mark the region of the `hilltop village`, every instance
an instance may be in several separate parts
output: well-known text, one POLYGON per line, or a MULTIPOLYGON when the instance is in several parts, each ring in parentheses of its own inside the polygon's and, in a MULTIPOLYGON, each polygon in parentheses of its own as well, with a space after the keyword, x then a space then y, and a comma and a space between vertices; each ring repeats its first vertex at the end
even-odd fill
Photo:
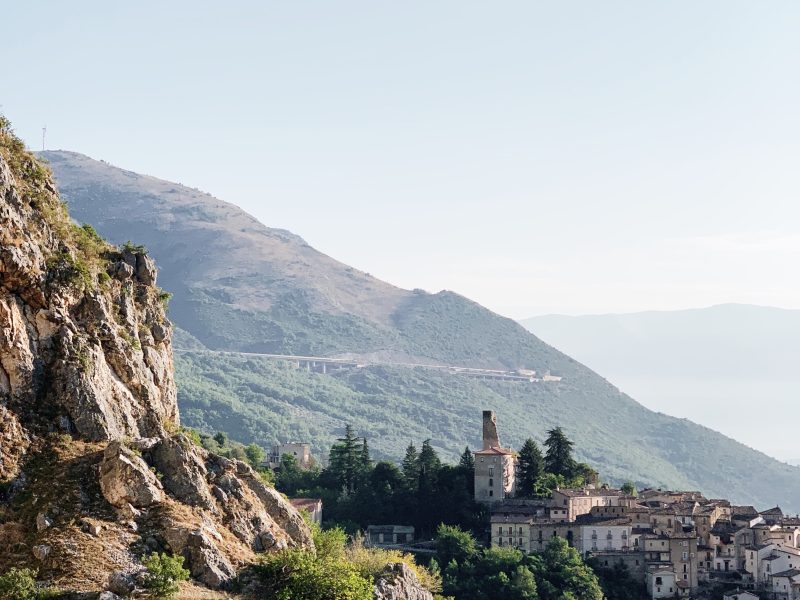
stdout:
POLYGON ((483 411, 483 447, 475 453, 475 501, 488 505, 491 515, 491 546, 509 546, 527 553, 542 552, 553 538, 563 538, 585 558, 605 567, 624 564, 636 580, 641 582, 650 598, 692 598, 701 596, 704 588, 713 583, 728 583, 730 591, 723 597, 727 600, 749 600, 764 597, 780 600, 800 600, 800 518, 785 515, 779 507, 759 511, 751 506, 737 506, 725 499, 708 499, 700 491, 671 491, 647 489, 631 493, 605 487, 587 486, 580 489, 557 489, 546 499, 516 498, 520 458, 516 452, 501 445, 494 412, 483 411))

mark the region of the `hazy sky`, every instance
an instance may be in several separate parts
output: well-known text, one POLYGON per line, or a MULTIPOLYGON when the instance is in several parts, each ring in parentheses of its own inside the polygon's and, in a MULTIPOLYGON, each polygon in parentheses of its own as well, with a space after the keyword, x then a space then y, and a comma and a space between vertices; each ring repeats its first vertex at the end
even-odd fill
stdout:
POLYGON ((41 127, 47 124, 47 147, 75 150, 132 170, 195 186, 241 206, 270 226, 288 228, 332 256, 402 286, 456 290, 514 318, 547 312, 573 313, 675 308, 736 301, 800 308, 800 4, 796 1, 587 1, 516 2, 424 1, 148 2, 72 2, 9 2, 2 10, 0 108, 32 147, 41 146, 41 127))

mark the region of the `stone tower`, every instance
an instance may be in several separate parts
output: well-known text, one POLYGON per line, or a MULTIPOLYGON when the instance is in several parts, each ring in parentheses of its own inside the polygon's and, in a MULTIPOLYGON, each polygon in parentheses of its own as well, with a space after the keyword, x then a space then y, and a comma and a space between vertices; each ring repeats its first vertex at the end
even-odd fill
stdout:
POLYGON ((490 410, 483 410, 483 451, 493 447, 501 447, 497 426, 497 418, 495 412, 490 410))
POLYGON ((475 457, 474 485, 476 501, 486 503, 499 502, 514 494, 516 482, 516 467, 517 459, 516 455, 511 449, 503 448, 500 444, 496 414, 490 410, 485 410, 482 414, 483 433, 482 438, 482 449, 474 453, 475 457))

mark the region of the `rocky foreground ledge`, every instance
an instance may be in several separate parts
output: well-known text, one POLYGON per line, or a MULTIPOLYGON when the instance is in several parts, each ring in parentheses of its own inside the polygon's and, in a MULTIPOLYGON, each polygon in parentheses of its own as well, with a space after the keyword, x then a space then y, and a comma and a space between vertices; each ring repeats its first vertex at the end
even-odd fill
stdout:
POLYGON ((209 454, 180 432, 172 361, 171 328, 163 309, 166 296, 156 285, 157 271, 145 249, 130 245, 119 249, 101 240, 91 228, 73 224, 57 194, 48 170, 26 150, 0 117, 0 549, 0 572, 16 566, 35 568, 40 577, 65 590, 129 592, 142 572, 142 558, 154 550, 183 555, 194 580, 212 588, 225 587, 241 567, 254 561, 257 553, 313 545, 310 531, 296 510, 274 489, 264 484, 248 465, 209 454))

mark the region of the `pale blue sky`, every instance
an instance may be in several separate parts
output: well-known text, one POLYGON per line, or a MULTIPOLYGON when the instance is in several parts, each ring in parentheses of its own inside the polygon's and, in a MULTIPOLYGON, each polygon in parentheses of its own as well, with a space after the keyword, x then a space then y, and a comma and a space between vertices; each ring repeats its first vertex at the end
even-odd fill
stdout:
POLYGON ((48 147, 75 150, 120 166, 197 187, 244 207, 268 225, 290 229, 327 254, 402 286, 457 290, 508 316, 679 308, 725 302, 748 302, 800 308, 800 3, 792 1, 469 2, 465 1, 112 2, 11 2, 2 9, 0 105, 30 146, 39 147, 42 125, 48 126, 48 147))

